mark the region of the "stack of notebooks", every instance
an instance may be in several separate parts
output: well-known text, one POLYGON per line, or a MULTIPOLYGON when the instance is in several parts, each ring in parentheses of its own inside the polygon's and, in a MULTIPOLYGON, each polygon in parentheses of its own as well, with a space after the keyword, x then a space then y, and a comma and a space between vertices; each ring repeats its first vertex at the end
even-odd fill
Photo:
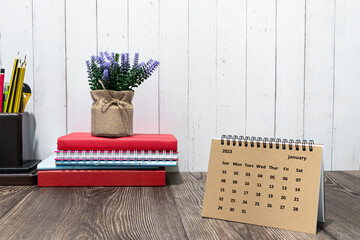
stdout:
POLYGON ((172 134, 136 134, 130 137, 114 138, 93 137, 90 133, 76 132, 58 138, 57 145, 58 149, 55 154, 42 161, 38 166, 38 186, 44 187, 57 186, 165 186, 165 167, 176 167, 178 159, 177 153, 177 140, 172 134))

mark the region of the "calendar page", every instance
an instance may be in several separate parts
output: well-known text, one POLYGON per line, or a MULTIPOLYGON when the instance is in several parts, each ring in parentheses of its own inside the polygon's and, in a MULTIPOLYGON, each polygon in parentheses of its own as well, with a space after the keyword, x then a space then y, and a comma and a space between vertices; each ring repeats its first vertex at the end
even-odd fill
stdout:
POLYGON ((322 145, 297 144, 284 142, 278 143, 266 141, 244 141, 212 139, 212 141, 206 186, 202 212, 202 216, 265 226, 274 227, 316 234, 322 154, 322 145))

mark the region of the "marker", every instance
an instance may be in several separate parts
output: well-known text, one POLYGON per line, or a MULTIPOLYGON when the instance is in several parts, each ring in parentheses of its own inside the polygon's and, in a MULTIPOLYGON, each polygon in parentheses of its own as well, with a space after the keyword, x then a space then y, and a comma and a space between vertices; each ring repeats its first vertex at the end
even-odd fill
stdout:
POLYGON ((4 81, 5 69, 1 68, 0 73, 0 113, 2 112, 3 102, 3 97, 4 85, 4 81))
POLYGON ((5 112, 5 108, 8 96, 9 84, 10 83, 6 82, 5 85, 3 97, 3 112, 5 112))

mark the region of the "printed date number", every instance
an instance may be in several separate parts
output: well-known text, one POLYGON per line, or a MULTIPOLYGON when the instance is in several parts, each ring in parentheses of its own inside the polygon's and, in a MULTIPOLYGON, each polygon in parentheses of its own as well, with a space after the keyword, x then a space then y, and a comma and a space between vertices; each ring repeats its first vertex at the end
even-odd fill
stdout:
POLYGON ((231 154, 232 152, 232 150, 230 149, 223 149, 223 152, 221 153, 227 153, 231 154))

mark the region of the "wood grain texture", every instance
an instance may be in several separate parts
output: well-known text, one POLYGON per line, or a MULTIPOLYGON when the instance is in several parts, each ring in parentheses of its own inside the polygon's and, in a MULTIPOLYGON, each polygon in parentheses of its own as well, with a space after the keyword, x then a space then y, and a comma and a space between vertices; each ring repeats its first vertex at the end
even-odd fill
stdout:
POLYGON ((312 139, 324 145, 325 170, 360 169, 360 146, 355 139, 360 135, 358 107, 359 97, 359 43, 360 35, 358 26, 360 3, 354 0, 287 1, 283 0, 212 1, 114 0, 51 0, 44 3, 38 0, 0 1, 0 56, 0 65, 6 68, 5 80, 9 81, 14 57, 19 50, 22 57, 27 54, 28 65, 25 80, 32 88, 33 93, 27 106, 27 111, 31 113, 30 128, 32 155, 41 158, 45 157, 54 149, 56 137, 66 132, 90 130, 90 110, 92 101, 89 92, 85 62, 90 56, 101 50, 116 51, 133 53, 138 51, 142 60, 152 58, 160 60, 161 64, 155 74, 136 90, 134 100, 134 132, 145 133, 171 132, 178 136, 181 162, 179 171, 206 171, 211 138, 224 134, 243 134, 269 137, 300 138, 302 131, 304 139, 312 139))
POLYGON ((173 211, 175 203, 167 188, 156 188, 126 187, 124 188, 42 188, 36 189, 24 199, 22 203, 13 208, 1 221, 2 237, 28 238, 37 239, 58 239, 61 235, 62 239, 182 239, 187 238, 177 211, 173 211), (28 228, 34 223, 40 228, 28 228), (16 219, 23 219, 18 224, 16 219), (15 224, 18 228, 10 228, 15 224))
POLYGON ((360 171, 352 170, 354 171, 346 171, 346 174, 350 175, 354 178, 359 178, 360 176, 360 171))
POLYGON ((228 227, 228 222, 224 221, 220 221, 213 219, 203 219, 201 216, 202 203, 205 186, 206 174, 202 173, 185 173, 181 174, 177 173, 171 173, 169 180, 169 186, 173 194, 185 229, 188 235, 189 239, 239 239, 240 235, 235 231, 228 227))
POLYGON ((359 221, 360 217, 360 178, 346 172, 327 172, 325 175, 325 208, 326 218, 327 222, 322 227, 323 231, 333 238, 336 239, 359 239, 360 229, 359 221))
POLYGON ((0 186, 0 218, 3 216, 28 194, 33 191, 37 187, 35 186, 0 186))
POLYGON ((164 187, 97 187, 39 188, 35 186, 12 186, 0 187, 0 223, 1 239, 168 239, 356 239, 360 238, 360 227, 357 222, 360 217, 360 171, 350 171, 346 172, 326 172, 325 191, 327 222, 318 226, 318 231, 316 235, 226 221, 200 217, 206 180, 206 173, 167 173, 168 186, 164 187))
POLYGON ((202 201, 206 182, 206 174, 200 173, 171 173, 169 179, 170 188, 173 194, 189 239, 328 239, 328 236, 324 233, 320 231, 316 235, 301 233, 279 229, 264 227, 248 224, 237 223, 233 222, 207 218, 201 218, 202 201))

